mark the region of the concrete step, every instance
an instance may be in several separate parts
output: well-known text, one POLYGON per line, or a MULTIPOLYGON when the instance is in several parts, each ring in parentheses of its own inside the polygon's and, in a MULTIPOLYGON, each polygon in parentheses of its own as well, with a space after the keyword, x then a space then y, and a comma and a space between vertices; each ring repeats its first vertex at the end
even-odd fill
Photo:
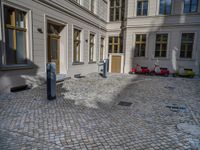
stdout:
POLYGON ((65 80, 71 79, 71 77, 66 75, 67 74, 57 74, 56 77, 56 82, 58 83, 59 82, 63 82, 65 80))

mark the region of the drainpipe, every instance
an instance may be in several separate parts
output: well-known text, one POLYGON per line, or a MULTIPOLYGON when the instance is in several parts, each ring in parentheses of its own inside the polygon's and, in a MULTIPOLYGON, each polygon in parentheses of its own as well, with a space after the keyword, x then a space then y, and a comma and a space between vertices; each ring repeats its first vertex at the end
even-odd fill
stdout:
MULTIPOLYGON (((0 52, 1 50, 0 55, 0 67, 2 64, 2 56, 3 54, 2 55, 3 47, 2 49, 3 45, 3 37, 2 32, 3 34, 2 29, 2 11, 3 9, 1 7, 0 11, 0 52)), ((1 6, 2 7, 1 3, 3 2, 0 0, 0 8, 1 6)))
MULTIPOLYGON (((2 8, 0 10, 0 42, 2 39, 2 15, 1 17, 2 12, 2 8)), ((1 3, 1 0, 0 1, 0 7, 2 7, 1 3)), ((1 47, 0 46, 0 48, 1 48, 1 47)))

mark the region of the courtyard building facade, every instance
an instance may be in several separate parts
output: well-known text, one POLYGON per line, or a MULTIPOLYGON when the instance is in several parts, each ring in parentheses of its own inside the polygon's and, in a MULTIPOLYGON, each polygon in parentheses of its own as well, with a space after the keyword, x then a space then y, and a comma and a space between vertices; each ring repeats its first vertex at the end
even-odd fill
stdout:
POLYGON ((98 72, 97 63, 106 58, 106 39, 107 2, 106 0, 61 0, 57 1, 41 0, 26 0, 28 1, 20 0, 1 0, 1 8, 0 39, 1 43, 0 64, 0 91, 9 91, 10 88, 26 84, 39 84, 45 82, 46 72, 46 64, 49 62, 55 62, 57 77, 73 76, 76 74, 87 74, 91 72, 98 72))
POLYGON ((43 0, 29 0, 25 1, 21 0, 0 0, 1 4, 0 21, 0 84, 1 82, 0 91, 9 91, 10 88, 26 84, 38 85, 44 82, 46 77, 46 63, 55 61, 57 77, 61 78, 70 76, 72 77, 77 74, 85 74, 98 71, 98 65, 104 59, 109 58, 109 72, 116 73, 127 73, 138 64, 142 66, 152 68, 157 64, 164 68, 168 68, 172 73, 176 71, 181 67, 192 70, 198 75, 200 71, 200 4, 199 0, 61 0, 57 1, 43 0))
POLYGON ((110 17, 107 26, 108 43, 108 50, 110 61, 110 71, 113 72, 127 73, 138 64, 144 67, 148 67, 150 70, 153 69, 155 64, 163 68, 168 68, 172 74, 181 68, 194 71, 198 75, 200 71, 200 4, 199 0, 125 0, 127 1, 119 0, 112 0, 108 2, 109 7, 108 11, 110 17), (125 6, 120 8, 126 11, 122 12, 125 16, 121 18, 118 15, 119 6, 125 6), (111 40, 115 36, 115 43, 111 40), (121 39, 121 41, 117 41, 117 37, 121 39), (121 5, 117 5, 120 1, 121 5))

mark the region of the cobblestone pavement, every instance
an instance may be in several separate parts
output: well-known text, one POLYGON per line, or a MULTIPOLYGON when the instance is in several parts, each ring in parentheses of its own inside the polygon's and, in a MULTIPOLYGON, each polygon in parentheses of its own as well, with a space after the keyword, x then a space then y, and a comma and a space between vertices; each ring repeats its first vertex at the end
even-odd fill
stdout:
POLYGON ((195 149, 194 145, 194 141, 199 142, 200 138, 180 131, 176 127, 178 123, 188 123, 194 125, 198 125, 200 121, 200 80, 196 79, 170 78, 128 75, 110 75, 108 79, 104 79, 96 74, 91 74, 81 79, 71 79, 62 84, 58 85, 57 90, 57 99, 49 102, 46 98, 46 90, 45 86, 38 87, 34 89, 16 93, 6 94, 0 95, 0 150, 13 150, 48 149, 57 150, 55 149, 77 150, 81 149, 86 150, 108 149, 119 150, 124 150, 129 149, 134 150, 140 150, 144 149, 153 150, 180 150, 195 149), (133 103, 130 107, 117 105, 121 101, 125 101, 133 103), (184 108, 179 111, 173 111, 165 106, 170 106, 184 108))

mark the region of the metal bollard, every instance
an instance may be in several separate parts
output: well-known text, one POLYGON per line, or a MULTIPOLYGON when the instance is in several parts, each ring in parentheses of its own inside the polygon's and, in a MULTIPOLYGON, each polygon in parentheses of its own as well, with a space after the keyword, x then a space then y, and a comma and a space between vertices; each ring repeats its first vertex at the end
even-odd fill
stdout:
POLYGON ((107 59, 107 72, 109 72, 109 59, 107 59))
POLYGON ((103 64, 103 77, 106 78, 107 78, 108 66, 108 59, 104 59, 103 64))
POLYGON ((51 100, 56 99, 56 67, 55 63, 48 63, 47 66, 47 96, 48 100, 51 100))

